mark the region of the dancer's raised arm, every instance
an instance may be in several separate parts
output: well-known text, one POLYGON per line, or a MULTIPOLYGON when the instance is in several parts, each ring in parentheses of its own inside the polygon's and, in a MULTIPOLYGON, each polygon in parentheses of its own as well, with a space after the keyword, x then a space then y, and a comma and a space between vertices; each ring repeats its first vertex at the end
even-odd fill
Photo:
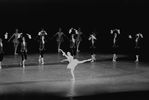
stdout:
POLYGON ((27 33, 28 38, 31 39, 32 38, 30 34, 27 33))
POLYGON ((65 52, 61 49, 59 50, 63 53, 63 57, 64 55, 67 59, 68 57, 65 52))
POLYGON ((14 34, 9 38, 8 42, 13 38, 14 34))
POLYGON ((53 39, 58 33, 58 32, 52 36, 51 39, 53 39))

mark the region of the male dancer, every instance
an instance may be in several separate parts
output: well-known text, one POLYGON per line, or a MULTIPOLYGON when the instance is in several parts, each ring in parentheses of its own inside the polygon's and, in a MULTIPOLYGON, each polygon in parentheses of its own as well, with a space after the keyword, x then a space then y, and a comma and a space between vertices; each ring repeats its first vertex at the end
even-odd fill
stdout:
POLYGON ((21 51, 22 62, 20 64, 24 69, 25 67, 25 62, 27 59, 27 50, 28 52, 27 47, 27 35, 29 39, 31 39, 31 35, 29 34, 22 34, 21 37, 21 48, 20 53, 21 51))
MULTIPOLYGON (((139 42, 140 38, 143 38, 143 35, 141 33, 137 33, 134 38, 135 42, 135 48, 136 54, 136 58, 135 62, 138 62, 139 60, 139 55, 140 47, 139 42)), ((132 39, 132 37, 133 36, 129 35, 129 38, 132 39)))
POLYGON ((43 65, 44 63, 44 59, 43 55, 45 50, 45 43, 47 42, 47 38, 45 37, 49 37, 48 36, 46 31, 42 29, 38 34, 38 35, 35 39, 35 41, 38 37, 39 47, 39 51, 40 53, 38 61, 40 62, 38 63, 43 65))
POLYGON ((94 31, 91 35, 90 33, 90 36, 88 40, 91 41, 91 45, 90 50, 91 48, 91 57, 92 61, 90 62, 94 62, 96 60, 95 55, 95 40, 97 40, 95 32, 94 31))
POLYGON ((62 51, 63 57, 64 55, 67 59, 62 60, 61 62, 66 61, 70 62, 69 63, 67 66, 67 69, 70 69, 71 71, 72 78, 71 81, 75 81, 74 71, 75 67, 79 64, 84 63, 88 61, 91 61, 93 59, 82 60, 84 61, 79 61, 76 59, 74 59, 74 58, 69 51, 68 53, 67 51, 67 55, 63 50, 60 49, 61 53, 62 51))
POLYGON ((113 29, 113 31, 112 29, 110 33, 113 35, 113 52, 114 50, 113 58, 113 62, 116 62, 117 57, 116 52, 117 54, 118 42, 120 33, 120 29, 113 29))
POLYGON ((77 30, 73 28, 72 27, 69 31, 69 33, 71 36, 70 43, 70 47, 71 53, 74 57, 76 54, 76 38, 77 30))

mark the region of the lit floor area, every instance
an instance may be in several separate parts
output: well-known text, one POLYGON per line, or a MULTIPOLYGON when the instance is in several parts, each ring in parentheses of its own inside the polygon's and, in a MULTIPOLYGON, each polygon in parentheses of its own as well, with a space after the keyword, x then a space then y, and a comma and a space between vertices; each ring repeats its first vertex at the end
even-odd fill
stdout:
MULTIPOLYGON (((77 66, 74 71, 76 80, 75 82, 70 81, 71 77, 70 71, 66 67, 69 62, 61 62, 61 60, 66 59, 59 53, 46 53, 44 55, 45 65, 38 65, 38 54, 29 54, 27 59, 25 69, 19 66, 21 59, 20 55, 15 56, 11 55, 4 56, 4 59, 2 63, 2 68, 0 71, 0 92, 1 98, 6 100, 14 98, 18 100, 35 99, 39 99, 43 100, 48 98, 48 99, 52 98, 53 99, 57 98, 58 99, 76 100, 89 99, 105 99, 109 98, 118 99, 129 99, 133 97, 133 99, 137 98, 144 99, 148 97, 149 85, 149 64, 145 62, 135 62, 131 60, 126 59, 130 57, 127 55, 118 55, 118 62, 112 62, 112 54, 96 54, 97 61, 93 63, 89 62, 84 63, 77 66)), ((87 53, 78 53, 75 58, 79 60, 89 59, 91 54, 87 53)))

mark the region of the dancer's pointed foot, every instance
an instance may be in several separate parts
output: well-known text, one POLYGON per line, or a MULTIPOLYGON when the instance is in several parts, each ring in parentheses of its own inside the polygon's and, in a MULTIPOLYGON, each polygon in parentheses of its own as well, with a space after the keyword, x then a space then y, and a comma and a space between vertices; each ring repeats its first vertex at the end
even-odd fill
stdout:
POLYGON ((43 65, 44 65, 44 62, 40 63, 43 65))
POLYGON ((23 65, 23 68, 25 68, 25 65, 23 65))
POLYGON ((14 53, 14 55, 18 55, 18 53, 14 53))
POLYGON ((80 52, 80 50, 77 50, 77 52, 80 52))
POLYGON ((116 62, 116 59, 113 59, 113 62, 116 62))
POLYGON ((139 60, 134 61, 137 62, 139 62, 139 60))

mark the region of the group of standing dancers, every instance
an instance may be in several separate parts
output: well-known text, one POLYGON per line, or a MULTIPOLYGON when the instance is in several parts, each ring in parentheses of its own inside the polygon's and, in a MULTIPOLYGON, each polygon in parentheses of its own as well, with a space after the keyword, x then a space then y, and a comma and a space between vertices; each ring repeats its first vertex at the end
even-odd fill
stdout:
MULTIPOLYGON (((34 39, 35 41, 36 39, 39 43, 39 51, 40 53, 38 61, 39 61, 39 64, 44 64, 44 59, 43 55, 45 50, 45 43, 49 40, 47 39, 52 39, 56 36, 58 37, 56 38, 57 44, 58 52, 62 52, 63 56, 64 56, 68 59, 66 59, 61 62, 66 61, 70 62, 69 63, 67 67, 69 69, 71 69, 71 73, 73 78, 71 79, 74 80, 75 80, 74 74, 74 70, 77 65, 81 63, 83 63, 89 61, 93 62, 96 60, 95 53, 95 43, 97 39, 95 31, 91 33, 89 37, 88 38, 88 42, 89 40, 91 44, 90 48, 91 52, 91 59, 83 60, 84 61, 79 61, 76 59, 74 59, 74 57, 76 54, 76 52, 79 52, 79 47, 81 40, 82 42, 82 37, 80 36, 84 33, 81 32, 81 28, 78 28, 78 30, 74 28, 70 28, 68 34, 69 32, 70 37, 68 38, 62 31, 60 27, 59 30, 59 31, 50 38, 49 37, 47 33, 43 28, 34 39), (70 51, 66 54, 61 48, 61 44, 64 40, 63 36, 65 36, 70 42, 70 51)), ((3 53, 4 55, 3 48, 3 44, 2 40, 6 40, 9 42, 11 39, 14 45, 14 54, 17 55, 17 50, 19 43, 21 47, 20 51, 21 53, 22 60, 20 63, 20 64, 24 69, 25 65, 25 61, 27 60, 27 44, 30 39, 32 39, 32 36, 29 34, 19 33, 18 30, 17 28, 15 32, 8 40, 8 33, 4 34, 4 39, 0 38, 0 69, 1 67, 1 62, 3 59, 3 53)), ((113 62, 116 62, 117 57, 116 53, 117 53, 118 44, 120 32, 120 29, 114 29, 109 32, 113 35, 113 51, 114 49, 113 56, 113 62)), ((139 60, 139 51, 140 47, 138 43, 139 39, 144 37, 143 36, 143 35, 141 33, 137 33, 133 38, 130 34, 127 38, 134 39, 135 43, 136 55, 136 62, 140 61, 139 60)))
MULTIPOLYGON (((110 33, 113 35, 113 47, 112 45, 113 49, 113 52, 114 50, 113 55, 113 62, 116 62, 117 56, 116 54, 117 52, 119 42, 117 41, 119 41, 119 37, 121 33, 120 34, 120 29, 113 29, 113 31, 112 29, 110 33)), ((144 37, 143 36, 141 33, 136 33, 134 36, 130 35, 128 35, 128 38, 133 40, 135 44, 134 49, 135 47, 135 52, 136 58, 135 62, 138 62, 139 60, 140 49, 140 45, 139 40, 144 37)))

